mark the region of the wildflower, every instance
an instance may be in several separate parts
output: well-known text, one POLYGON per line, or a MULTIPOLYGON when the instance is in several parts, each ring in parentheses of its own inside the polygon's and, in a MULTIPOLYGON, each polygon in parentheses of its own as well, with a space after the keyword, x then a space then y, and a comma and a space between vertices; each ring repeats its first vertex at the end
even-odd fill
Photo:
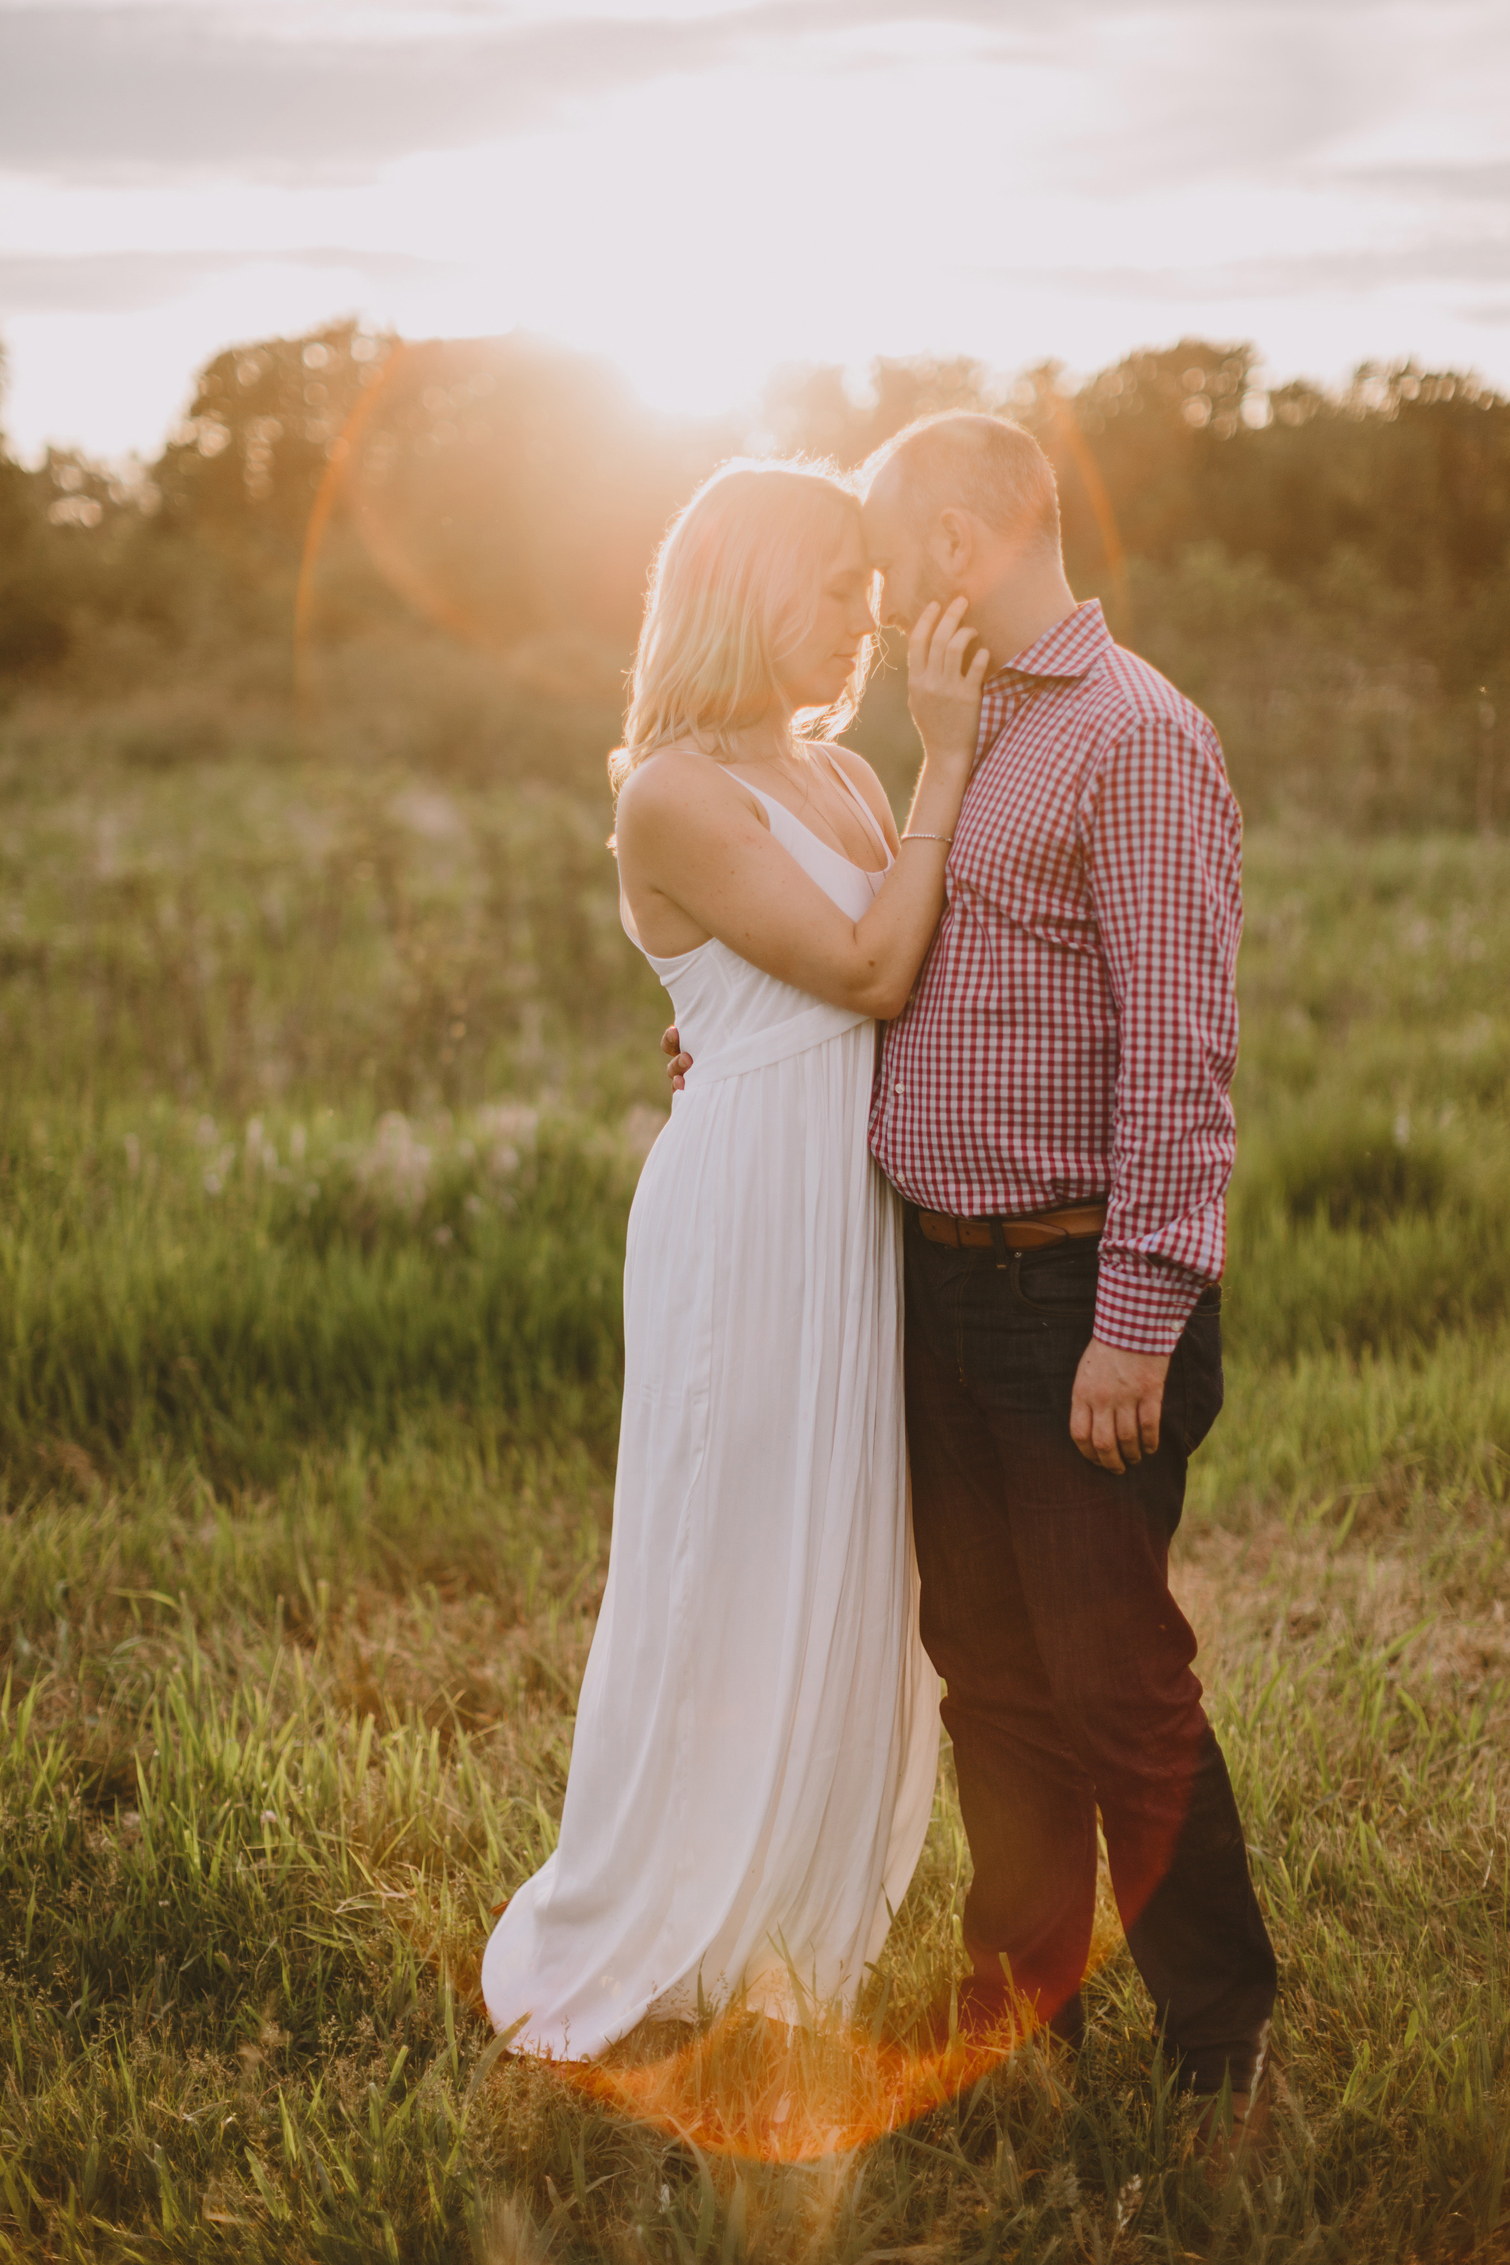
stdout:
POLYGON ((408 1211, 418 1210, 425 1197, 432 1160, 431 1149, 417 1141, 407 1120, 400 1112, 387 1112, 380 1120, 374 1145, 356 1161, 357 1178, 408 1211))
POLYGON ((278 1153, 276 1147, 265 1135, 263 1121, 259 1116, 248 1120, 245 1139, 245 1157, 248 1170, 275 1171, 278 1165, 278 1153))
POLYGON ((1065 2161, 1054 2167, 1044 2189, 1045 2202, 1051 2207, 1074 2211, 1079 2201, 1079 2186, 1078 2173, 1072 2162, 1065 2161))

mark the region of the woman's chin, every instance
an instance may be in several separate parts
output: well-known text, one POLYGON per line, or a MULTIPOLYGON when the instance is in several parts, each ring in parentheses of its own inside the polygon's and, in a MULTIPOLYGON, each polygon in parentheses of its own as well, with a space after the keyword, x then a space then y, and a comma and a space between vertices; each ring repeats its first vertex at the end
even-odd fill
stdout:
POLYGON ((835 673, 828 681, 811 685, 805 692, 800 703, 801 708, 811 711, 822 711, 835 705, 842 697, 849 683, 851 671, 847 670, 842 674, 835 673))

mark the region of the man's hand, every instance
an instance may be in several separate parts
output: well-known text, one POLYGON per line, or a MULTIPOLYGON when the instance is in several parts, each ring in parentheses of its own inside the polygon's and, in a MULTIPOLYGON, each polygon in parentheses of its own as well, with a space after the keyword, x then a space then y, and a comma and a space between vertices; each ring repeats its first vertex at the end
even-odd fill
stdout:
POLYGON ((1170 1356, 1131 1352, 1107 1345, 1093 1337, 1080 1360, 1073 1389, 1070 1430, 1077 1448, 1086 1459, 1118 1475, 1158 1448, 1163 1394, 1170 1356))
POLYGON ((660 1048, 668 1058, 667 1075, 673 1091, 678 1092, 684 1089, 685 1072, 692 1066, 692 1057, 680 1050, 679 1034, 676 1025, 667 1028, 663 1035, 660 1048))

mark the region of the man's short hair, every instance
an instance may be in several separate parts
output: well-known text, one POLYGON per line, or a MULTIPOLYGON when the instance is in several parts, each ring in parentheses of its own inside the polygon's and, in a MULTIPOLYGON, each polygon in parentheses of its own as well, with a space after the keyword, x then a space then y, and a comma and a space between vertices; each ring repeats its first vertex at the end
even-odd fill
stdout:
POLYGON ((919 535, 931 530, 940 513, 949 508, 968 509, 996 531, 1059 551, 1060 516, 1054 471, 1038 442, 1020 426, 986 413, 944 412, 915 421, 882 446, 864 468, 866 493, 884 466, 896 464, 903 482, 904 506, 919 535))

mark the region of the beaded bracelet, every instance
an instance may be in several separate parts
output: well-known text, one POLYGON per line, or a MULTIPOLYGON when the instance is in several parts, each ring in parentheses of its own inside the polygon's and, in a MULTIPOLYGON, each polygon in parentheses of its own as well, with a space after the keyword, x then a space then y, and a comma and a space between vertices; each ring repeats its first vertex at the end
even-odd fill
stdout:
POLYGON ((952 834, 947 835, 936 833, 920 831, 910 831, 901 835, 900 840, 904 842, 910 840, 921 840, 936 841, 949 845, 954 838, 952 834))

